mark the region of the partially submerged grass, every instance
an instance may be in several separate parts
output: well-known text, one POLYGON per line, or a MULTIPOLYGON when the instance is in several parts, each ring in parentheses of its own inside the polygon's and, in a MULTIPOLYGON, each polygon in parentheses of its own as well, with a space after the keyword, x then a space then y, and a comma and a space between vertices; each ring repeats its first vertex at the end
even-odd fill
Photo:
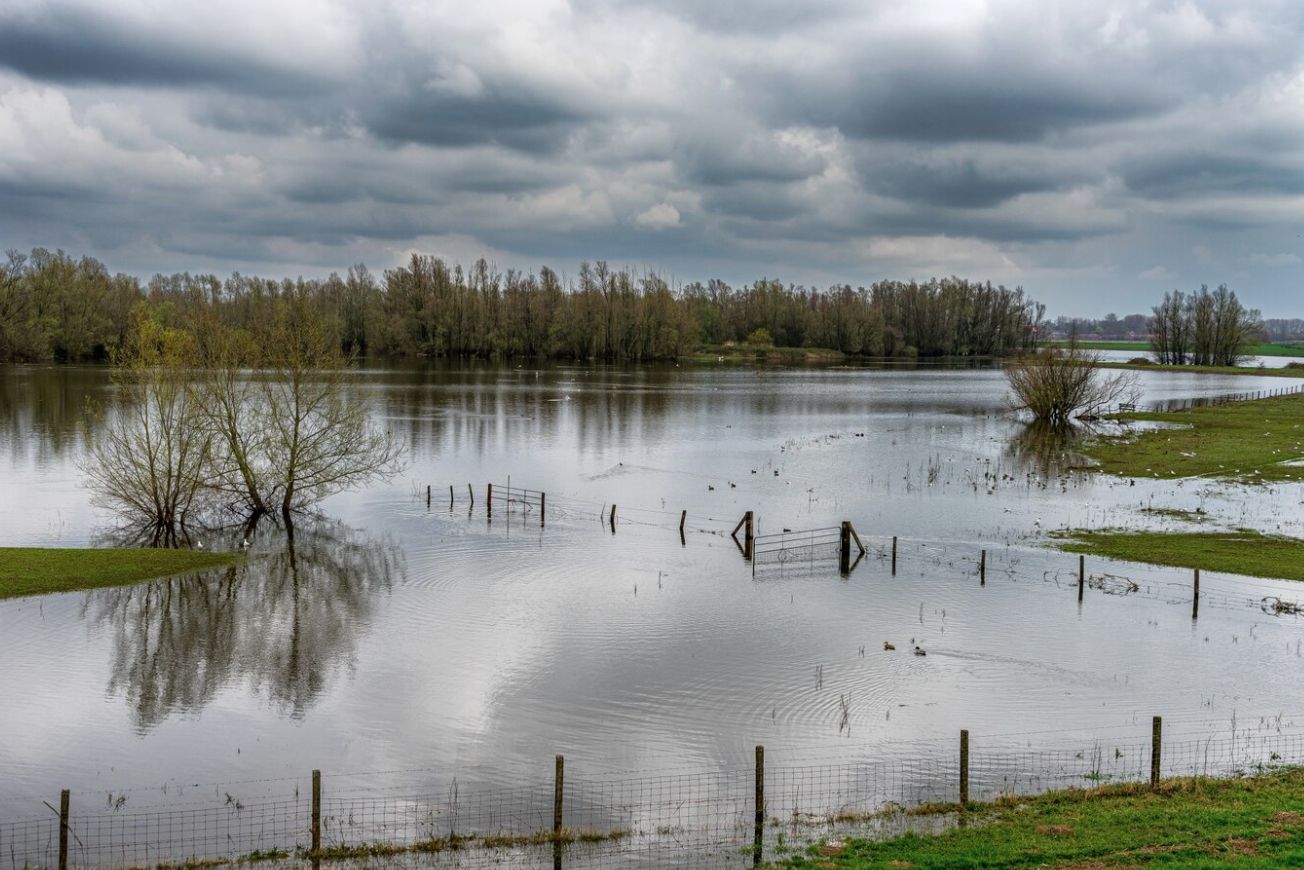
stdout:
POLYGON ((1203 523, 1209 521, 1209 516, 1201 510, 1188 510, 1164 507, 1152 507, 1141 508, 1141 513, 1152 516, 1194 523, 1203 523))
POLYGON ((694 363, 751 363, 762 362, 772 364, 794 365, 839 363, 848 359, 847 355, 836 349, 808 347, 777 347, 770 345, 753 345, 741 343, 725 345, 708 345, 700 347, 682 359, 694 363))
POLYGON ((1167 532, 1112 530, 1095 531, 1070 531, 1051 534, 1060 547, 1068 551, 1142 563, 1193 568, 1204 570, 1252 576, 1296 580, 1304 580, 1304 540, 1265 535, 1249 530, 1226 532, 1167 532))
POLYGON ((1100 368, 1158 371, 1169 373, 1249 375, 1262 377, 1299 378, 1304 377, 1304 369, 1292 362, 1285 367, 1234 366, 1161 365, 1148 360, 1139 359, 1125 362, 1098 362, 1100 368))
POLYGON ((228 565, 243 557, 239 554, 167 549, 55 548, 0 548, 0 599, 23 596, 82 590, 136 583, 158 578, 228 565))
MULTIPOLYGON (((780 866, 795 868, 879 868, 1041 867, 1080 868, 1160 866, 1174 868, 1233 865, 1249 869, 1304 864, 1304 772, 1293 769, 1254 777, 1228 780, 1184 779, 1164 781, 1156 791, 1142 785, 1105 786, 1091 791, 1072 790, 1025 798, 1005 798, 986 804, 969 804, 961 826, 936 835, 913 833, 883 841, 853 839, 814 846, 802 857, 791 859, 780 866)), ((956 813, 960 807, 951 805, 935 808, 938 813, 956 813)))
POLYGON ((1253 481, 1304 480, 1304 466, 1285 464, 1304 459, 1304 394, 1285 396, 1166 412, 1141 412, 1118 415, 1120 420, 1164 423, 1169 426, 1121 436, 1099 436, 1086 445, 1084 453, 1097 462, 1099 471, 1130 477, 1172 478, 1206 476, 1253 481))

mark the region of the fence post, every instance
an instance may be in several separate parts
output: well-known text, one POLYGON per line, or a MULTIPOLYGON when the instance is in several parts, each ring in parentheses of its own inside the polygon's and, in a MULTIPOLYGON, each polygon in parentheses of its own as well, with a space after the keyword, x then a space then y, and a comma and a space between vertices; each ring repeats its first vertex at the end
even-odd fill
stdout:
POLYGON ((563 805, 564 783, 564 755, 558 754, 555 759, 553 830, 553 846, 554 868, 560 868, 563 836, 563 805))
POLYGON ((427 487, 427 492, 426 505, 429 510, 431 503, 432 491, 432 487, 429 483, 427 487))
POLYGON ((1150 784, 1152 788, 1157 788, 1160 780, 1162 732, 1162 716, 1154 716, 1152 722, 1152 747, 1150 784))
POLYGON ((765 809, 764 768, 764 747, 756 744, 755 751, 755 774, 753 863, 753 867, 760 867, 763 859, 763 844, 765 809))
POLYGON ((611 531, 614 535, 616 528, 616 505, 614 502, 611 507, 609 522, 611 531))
POLYGON ((967 729, 962 729, 960 733, 960 803, 963 808, 969 803, 969 733, 967 729))
POLYGON ((467 483, 470 502, 472 509, 474 506, 474 494, 472 485, 469 483, 467 483))
POLYGON ((681 516, 679 524, 679 532, 681 539, 681 546, 686 546, 685 531, 686 516, 687 512, 685 508, 684 510, 681 510, 681 516))
POLYGON ((1193 595, 1192 620, 1198 619, 1198 614, 1200 591, 1200 568, 1194 568, 1193 595))
POLYGON ((749 510, 745 512, 744 521, 744 543, 745 555, 747 559, 751 559, 753 554, 754 528, 754 516, 753 511, 749 510))
POLYGON ((849 573, 850 569, 850 561, 851 539, 850 529, 851 525, 849 521, 842 521, 840 531, 839 558, 839 571, 843 574, 849 573))
POLYGON ((987 558, 987 552, 984 548, 981 552, 980 563, 980 585, 985 585, 986 564, 987 558))
POLYGON ((492 517, 492 509, 493 487, 492 483, 487 483, 487 517, 492 517))
POLYGON ((60 820, 58 870, 68 870, 68 860, 70 805, 70 790, 63 789, 60 796, 60 820))
POLYGON ((892 541, 891 572, 894 577, 897 572, 897 536, 893 536, 892 541))
POLYGON ((454 488, 452 484, 449 485, 450 493, 450 512, 454 506, 454 488))
POLYGON ((320 867, 321 833, 321 771, 315 768, 312 772, 311 801, 311 845, 313 856, 313 868, 320 867))
POLYGON ((1078 586, 1078 603, 1083 602, 1085 582, 1085 556, 1080 554, 1079 559, 1078 586))
POLYGON ((546 493, 541 491, 540 496, 539 510, 540 508, 540 523, 541 529, 545 524, 546 500, 546 493))

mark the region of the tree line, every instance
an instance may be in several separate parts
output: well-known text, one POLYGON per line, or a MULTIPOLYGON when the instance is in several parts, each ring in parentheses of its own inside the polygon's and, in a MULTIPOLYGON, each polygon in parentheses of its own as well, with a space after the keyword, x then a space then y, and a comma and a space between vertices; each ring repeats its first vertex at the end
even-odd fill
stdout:
POLYGON ((200 322, 245 330, 267 321, 280 301, 292 300, 315 320, 315 326, 341 353, 382 357, 518 357, 636 361, 676 359, 703 345, 726 345, 762 335, 779 347, 820 347, 863 356, 1001 356, 1032 350, 1045 309, 1018 289, 952 277, 921 282, 881 281, 867 287, 842 284, 822 290, 765 279, 737 288, 719 280, 674 287, 656 273, 613 268, 604 262, 584 263, 573 281, 544 266, 536 273, 494 270, 483 258, 467 269, 430 256, 413 255, 408 262, 378 277, 361 265, 323 279, 270 279, 233 274, 224 279, 212 274, 157 275, 145 282, 126 274, 113 274, 98 260, 38 248, 27 254, 11 252, 0 270, 0 361, 81 360, 106 358, 126 341, 133 309, 144 302, 160 324, 183 329, 200 322))
POLYGON ((1160 364, 1180 365, 1237 366, 1248 356, 1247 349, 1262 333, 1261 319, 1257 310, 1246 309, 1234 293, 1223 284, 1211 292, 1205 284, 1200 290, 1187 293, 1176 290, 1165 294, 1162 302, 1154 307, 1150 325, 1150 337, 1152 353, 1160 364))

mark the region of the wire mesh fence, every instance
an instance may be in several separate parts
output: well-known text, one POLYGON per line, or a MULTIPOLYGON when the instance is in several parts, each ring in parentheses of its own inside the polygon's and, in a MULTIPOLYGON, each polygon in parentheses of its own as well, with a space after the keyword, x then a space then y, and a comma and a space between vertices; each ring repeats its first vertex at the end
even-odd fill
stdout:
POLYGON ((805 766, 765 763, 759 750, 756 765, 645 776, 578 776, 558 762, 556 778, 515 787, 469 782, 428 770, 416 784, 374 786, 375 774, 325 776, 317 802, 301 780, 265 780, 266 791, 282 796, 244 802, 231 798, 132 811, 74 794, 66 819, 66 849, 60 849, 61 818, 53 802, 28 821, 0 822, 0 868, 163 868, 241 863, 346 866, 358 861, 417 867, 497 865, 571 868, 623 866, 742 867, 777 858, 827 836, 894 834, 906 829, 936 830, 953 821, 964 787, 970 801, 1152 781, 1153 775, 1221 777, 1260 773, 1304 763, 1304 734, 1269 725, 1175 740, 1139 739, 1134 729, 1122 739, 1093 739, 1066 748, 1009 749, 1009 738, 977 735, 969 752, 954 744, 911 744, 908 751, 875 752, 882 757, 805 766), (927 804, 938 810, 927 815, 904 812, 927 804))

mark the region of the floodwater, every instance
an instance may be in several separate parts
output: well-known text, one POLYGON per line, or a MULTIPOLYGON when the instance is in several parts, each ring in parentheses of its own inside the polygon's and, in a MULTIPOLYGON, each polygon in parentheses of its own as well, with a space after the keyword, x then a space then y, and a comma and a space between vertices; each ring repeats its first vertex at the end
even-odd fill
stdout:
MULTIPOLYGON (((273 527, 260 528, 245 566, 129 588, 0 601, 0 820, 40 816, 64 787, 103 805, 125 796, 130 807, 167 805, 193 783, 227 783, 213 794, 252 794, 263 780, 302 778, 312 768, 368 775, 372 787, 421 782, 428 770, 501 786, 550 783, 553 755, 565 753, 568 771, 609 774, 742 769, 759 743, 775 764, 907 758, 925 741, 948 741, 964 727, 983 745, 1019 748, 1144 738, 1156 713, 1179 735, 1204 736, 1304 725, 1304 685, 1281 675, 1299 671, 1304 622, 1262 609, 1265 595, 1297 600, 1292 584, 1205 574, 1199 621, 1192 622, 1188 572, 1088 560, 1093 582, 1078 605, 1075 557, 1045 547, 1045 531, 1069 527, 1170 527, 1180 523, 1145 511, 1157 506, 1204 511, 1211 527, 1246 527, 1304 537, 1303 485, 1253 487, 1198 481, 1123 481, 1065 469, 1074 462, 1044 449, 1006 412, 1004 378, 994 368, 818 369, 427 366, 358 371, 354 396, 410 443, 409 467, 392 483, 334 497, 297 529, 293 554, 273 527), (762 535, 852 523, 870 553, 842 577, 832 547, 793 548, 747 561, 728 533, 752 509, 762 535), (504 488, 546 491, 546 508, 497 500, 486 516, 486 482, 504 488), (976 576, 979 550, 989 550, 986 584, 976 576), (896 576, 889 555, 892 535, 900 538, 896 576)), ((86 402, 113 403, 106 370, 96 368, 0 368, 0 546, 112 543, 113 517, 92 506, 77 467, 96 428, 86 402)), ((1141 372, 1144 402, 1285 387, 1283 379, 1141 372)), ((239 535, 211 533, 206 547, 231 548, 239 535)))

